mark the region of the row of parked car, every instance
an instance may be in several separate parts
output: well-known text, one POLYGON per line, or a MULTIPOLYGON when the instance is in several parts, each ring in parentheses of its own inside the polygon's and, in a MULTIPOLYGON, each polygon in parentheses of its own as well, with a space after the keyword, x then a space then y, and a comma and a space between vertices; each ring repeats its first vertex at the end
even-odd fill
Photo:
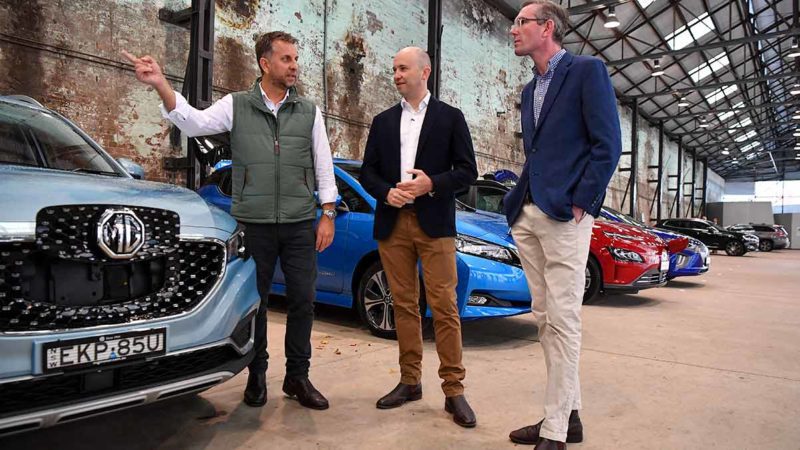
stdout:
MULTIPOLYGON (((27 97, 0 97, 0 190, 6 194, 0 198, 0 435, 25 431, 207 389, 234 376, 252 359, 254 317, 258 304, 254 264, 243 247, 243 229, 228 213, 232 198, 230 165, 220 164, 197 193, 174 185, 142 181, 144 170, 130 161, 114 159, 71 121, 27 97)), ((531 299, 518 254, 504 217, 499 213, 507 186, 480 182, 460 197, 457 221, 457 301, 462 320, 510 316, 531 311, 531 299)), ((336 239, 318 258, 317 302, 355 309, 373 334, 389 338, 395 335, 393 306, 372 233, 376 201, 359 185, 360 161, 336 159, 334 170, 340 195, 337 200, 336 239)), ((617 211, 605 209, 594 227, 590 258, 586 268, 585 302, 595 301, 602 292, 637 290, 661 286, 674 277, 699 275, 709 270, 709 251, 699 232, 690 236, 646 226, 617 211)), ((738 253, 756 248, 743 237, 740 250, 722 242, 708 246, 738 253)), ((273 292, 284 294, 284 274, 277 268, 273 292)), ((706 232, 716 235, 742 233, 719 230, 706 232)))

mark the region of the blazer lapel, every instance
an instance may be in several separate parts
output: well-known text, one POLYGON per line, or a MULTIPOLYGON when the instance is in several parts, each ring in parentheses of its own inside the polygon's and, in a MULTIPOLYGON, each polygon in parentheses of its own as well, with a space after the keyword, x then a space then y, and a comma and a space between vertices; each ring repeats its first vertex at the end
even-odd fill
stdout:
POLYGON ((421 150, 430 134, 434 122, 441 106, 440 102, 431 95, 423 123, 421 128, 415 160, 415 168, 419 161, 421 153, 420 148, 421 150))
POLYGON ((389 143, 390 141, 389 154, 387 156, 391 158, 390 167, 397 167, 397 179, 399 182, 399 174, 401 158, 400 129, 402 109, 399 103, 391 108, 388 119, 389 143))
POLYGON ((549 111, 554 103, 562 85, 573 59, 572 55, 570 53, 566 53, 562 58, 558 65, 548 88, 541 111, 539 116, 540 118, 534 132, 533 138, 535 138, 542 126, 543 122, 547 119, 549 111))

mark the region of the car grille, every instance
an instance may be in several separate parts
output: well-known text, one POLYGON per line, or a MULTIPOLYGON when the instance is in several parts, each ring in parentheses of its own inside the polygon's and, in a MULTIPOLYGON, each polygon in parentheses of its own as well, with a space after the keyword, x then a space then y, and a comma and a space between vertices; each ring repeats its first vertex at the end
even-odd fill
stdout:
POLYGON ((36 242, 0 244, 0 332, 17 332, 74 329, 167 317, 189 311, 198 305, 221 279, 225 265, 225 245, 215 241, 179 240, 177 215, 168 211, 149 208, 132 208, 148 230, 147 238, 139 252, 130 260, 121 261, 108 259, 96 245, 95 229, 99 215, 112 206, 47 207, 38 214, 36 242), (67 293, 58 293, 57 286, 67 285, 67 293))
POLYGON ((643 287, 648 286, 656 286, 665 283, 667 280, 667 272, 661 272, 657 270, 652 270, 647 272, 637 279, 633 284, 635 286, 639 286, 643 287))
POLYGON ((85 372, 0 384, 0 416, 11 413, 15 414, 44 407, 54 407, 60 404, 82 401, 89 401, 95 397, 120 391, 144 387, 156 384, 166 384, 172 381, 193 376, 227 364, 241 357, 231 346, 220 346, 178 355, 165 357, 115 368, 99 369, 95 368, 85 372), (108 377, 108 383, 96 383, 90 379, 99 375, 108 377))

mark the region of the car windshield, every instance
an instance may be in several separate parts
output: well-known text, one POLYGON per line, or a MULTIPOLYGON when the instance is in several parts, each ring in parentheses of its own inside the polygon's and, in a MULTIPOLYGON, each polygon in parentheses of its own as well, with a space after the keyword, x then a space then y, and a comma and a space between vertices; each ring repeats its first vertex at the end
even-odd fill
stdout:
POLYGON ((335 165, 346 172, 356 180, 358 181, 360 176, 361 168, 361 164, 347 163, 336 163, 335 165))
POLYGON ((0 102, 0 163, 33 166, 69 171, 122 176, 100 151, 94 147, 70 126, 59 118, 46 112, 23 106, 0 102))
POLYGON ((636 226, 641 227, 648 227, 645 224, 628 215, 607 207, 603 207, 610 213, 618 217, 625 223, 636 226))

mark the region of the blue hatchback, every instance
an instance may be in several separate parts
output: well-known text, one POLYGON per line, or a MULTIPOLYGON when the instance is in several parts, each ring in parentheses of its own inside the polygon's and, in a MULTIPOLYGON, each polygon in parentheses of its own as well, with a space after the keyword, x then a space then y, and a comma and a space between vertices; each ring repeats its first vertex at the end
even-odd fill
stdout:
POLYGON ((687 237, 689 241, 688 246, 683 250, 679 252, 670 254, 670 265, 667 277, 669 279, 684 276, 694 276, 702 274, 708 271, 710 266, 710 260, 709 251, 705 244, 694 238, 661 229, 650 227, 628 215, 619 212, 603 206, 600 216, 608 220, 624 223, 643 228, 667 242, 677 238, 687 237))
MULTIPOLYGON (((358 181, 361 165, 360 161, 334 159, 335 177, 340 196, 336 221, 336 234, 332 245, 318 256, 317 302, 356 309, 373 334, 383 337, 395 337, 395 326, 391 294, 379 258, 376 241, 372 237, 375 204, 376 200, 365 191, 358 181)), ((531 298, 517 252, 504 219, 499 215, 461 210, 457 212, 457 269, 458 273, 457 300, 462 320, 518 315, 530 311, 531 298)), ((231 171, 229 165, 223 165, 210 176, 198 193, 210 203, 229 212, 231 204, 231 171)), ((277 268, 272 291, 280 295, 285 295, 284 274, 277 268)), ((430 311, 426 310, 426 317, 430 317, 430 311)), ((424 289, 421 302, 424 306, 424 289)))

